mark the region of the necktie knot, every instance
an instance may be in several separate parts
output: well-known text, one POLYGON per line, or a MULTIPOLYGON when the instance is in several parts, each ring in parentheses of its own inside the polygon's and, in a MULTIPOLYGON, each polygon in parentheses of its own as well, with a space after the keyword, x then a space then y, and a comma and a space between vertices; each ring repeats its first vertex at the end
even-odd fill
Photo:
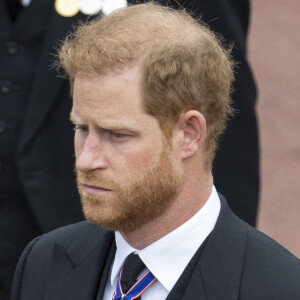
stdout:
POLYGON ((128 255, 123 265, 122 273, 121 278, 121 286, 124 293, 128 293, 126 292, 136 283, 138 275, 140 274, 145 267, 145 265, 137 254, 131 253, 132 254, 128 255))
POLYGON ((121 270, 113 297, 113 300, 121 299, 124 300, 140 300, 140 297, 156 280, 155 276, 148 270, 138 281, 137 279, 139 275, 146 267, 137 254, 131 253, 126 259, 121 270))

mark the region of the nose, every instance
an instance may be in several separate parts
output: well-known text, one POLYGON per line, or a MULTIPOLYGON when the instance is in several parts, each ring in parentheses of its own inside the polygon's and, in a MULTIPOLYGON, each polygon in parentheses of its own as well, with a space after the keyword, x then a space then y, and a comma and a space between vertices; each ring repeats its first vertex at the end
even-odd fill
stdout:
POLYGON ((75 140, 75 147, 76 165, 76 169, 84 173, 87 173, 99 169, 107 169, 107 160, 105 154, 105 147, 103 143, 99 137, 89 134, 85 140, 81 142, 75 140))

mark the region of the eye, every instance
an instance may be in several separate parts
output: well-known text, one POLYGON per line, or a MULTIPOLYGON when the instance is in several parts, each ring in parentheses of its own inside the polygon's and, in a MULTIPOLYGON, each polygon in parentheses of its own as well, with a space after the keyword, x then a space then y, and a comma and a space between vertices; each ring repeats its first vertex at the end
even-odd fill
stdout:
POLYGON ((131 136, 130 134, 126 133, 124 133, 116 131, 109 131, 107 132, 109 137, 112 142, 117 143, 122 143, 128 141, 128 140, 131 136))
POLYGON ((111 131, 110 134, 113 138, 118 139, 122 139, 126 137, 128 137, 128 135, 126 134, 121 133, 117 132, 115 132, 111 131))
POLYGON ((86 132, 84 133, 88 132, 88 127, 87 126, 79 125, 75 125, 74 129, 75 131, 78 130, 82 132, 86 132))

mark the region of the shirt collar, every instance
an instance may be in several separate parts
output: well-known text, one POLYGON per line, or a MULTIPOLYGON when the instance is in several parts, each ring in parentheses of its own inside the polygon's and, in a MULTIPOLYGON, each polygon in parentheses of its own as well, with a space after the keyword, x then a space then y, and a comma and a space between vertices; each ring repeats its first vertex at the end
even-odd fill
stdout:
POLYGON ((126 258, 132 252, 137 253, 146 266, 154 275, 169 293, 170 292, 194 254, 213 229, 218 218, 221 206, 219 197, 214 186, 213 186, 211 195, 204 205, 193 217, 173 231, 147 247, 141 250, 137 250, 128 244, 119 232, 115 232, 115 236, 117 249, 111 273, 111 285, 116 286, 117 277, 126 258))

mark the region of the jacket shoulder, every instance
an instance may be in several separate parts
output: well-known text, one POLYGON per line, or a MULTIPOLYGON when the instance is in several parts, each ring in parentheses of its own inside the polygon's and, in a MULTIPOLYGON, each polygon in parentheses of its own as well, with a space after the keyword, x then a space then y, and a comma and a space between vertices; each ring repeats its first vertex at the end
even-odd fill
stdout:
MULTIPOLYGON (((88 221, 83 221, 81 222, 61 227, 43 235, 40 237, 38 246, 40 247, 47 246, 57 243, 61 245, 65 248, 67 248, 75 242, 73 241, 80 237, 87 232, 92 228, 97 227, 101 228, 97 225, 86 222, 88 221)), ((103 232, 105 231, 103 228, 103 232)))
POLYGON ((241 299, 270 299, 274 300, 288 299, 292 300, 300 299, 300 287, 299 283, 300 273, 300 260, 278 243, 269 237, 248 225, 247 228, 247 243, 244 262, 243 271, 241 282, 241 299))
POLYGON ((61 248, 66 249, 70 248, 78 240, 87 235, 87 233, 97 228, 100 237, 103 233, 107 232, 99 226, 94 224, 88 223, 86 220, 81 222, 61 227, 50 232, 40 236, 34 239, 25 249, 20 259, 25 256, 27 261, 32 257, 36 259, 40 258, 46 261, 52 257, 53 251, 53 247, 58 244, 61 248))
POLYGON ((96 225, 84 221, 82 222, 62 227, 40 236, 34 239, 24 250, 20 258, 15 272, 12 293, 12 300, 22 299, 22 293, 30 294, 32 299, 42 299, 43 292, 46 290, 47 283, 51 269, 51 265, 54 251, 58 247, 64 249, 68 249, 75 245, 79 241, 85 238, 88 232, 95 231, 96 229, 97 237, 101 238, 101 235, 107 231, 96 225), (31 291, 29 293, 26 289, 27 287, 31 287, 31 291), (32 287, 34 282, 34 289, 32 287))

